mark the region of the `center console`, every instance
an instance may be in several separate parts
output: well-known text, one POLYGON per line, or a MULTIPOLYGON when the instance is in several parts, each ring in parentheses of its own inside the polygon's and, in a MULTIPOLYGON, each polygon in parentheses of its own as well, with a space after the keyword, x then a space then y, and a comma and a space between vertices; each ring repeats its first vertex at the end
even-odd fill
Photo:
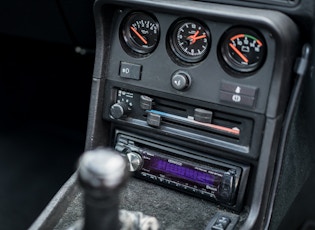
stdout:
MULTIPOLYGON (((235 227, 243 229, 260 229, 268 225, 268 220, 275 176, 281 132, 291 92, 295 82, 295 64, 301 48, 297 26, 287 15, 278 11, 211 3, 198 1, 97 0, 94 7, 97 41, 86 148, 94 149, 100 146, 113 148, 129 161, 129 168, 134 178, 124 194, 123 208, 138 208, 162 218, 162 229, 171 229, 172 222, 185 222, 185 219, 175 219, 176 208, 186 202, 192 206, 202 201, 198 225, 208 229, 231 229, 235 227), (214 228, 223 219, 227 225, 223 228, 214 228)), ((192 216, 199 212, 186 207, 186 216, 192 216)), ((185 226, 195 226, 192 222, 185 226)))
POLYGON ((253 225, 246 218, 255 219, 263 218, 265 209, 255 210, 255 206, 267 207, 277 152, 282 123, 294 79, 293 66, 297 56, 299 40, 297 27, 291 19, 282 13, 275 11, 190 1, 97 1, 95 6, 98 40, 94 77, 94 92, 100 93, 92 98, 90 124, 93 128, 88 135, 87 146, 110 146, 128 158, 133 176, 145 182, 151 183, 205 200, 216 209, 247 216, 242 225, 252 229, 253 225))
POLYGON ((292 80, 291 74, 283 70, 292 69, 295 53, 294 45, 297 41, 298 32, 294 23, 282 13, 235 7, 227 7, 198 2, 186 7, 187 2, 160 2, 152 5, 145 1, 130 3, 121 2, 114 4, 105 4, 97 10, 100 16, 104 47, 109 49, 100 50, 103 62, 99 63, 101 74, 99 78, 104 80, 104 102, 102 106, 102 118, 109 123, 108 132, 109 144, 124 154, 134 153, 140 162, 136 173, 139 177, 155 181, 199 196, 203 193, 222 204, 228 203, 231 208, 241 209, 245 192, 249 193, 257 175, 257 168, 263 149, 269 147, 266 154, 272 157, 271 147, 277 140, 278 125, 282 119, 292 80), (220 200, 220 183, 228 183, 227 188, 232 194, 228 202, 220 200), (200 186, 198 177, 187 178, 190 172, 205 177, 200 186), (109 16, 114 19, 109 26, 103 18, 109 16), (162 162, 168 164, 162 170, 155 167, 162 162), (264 143, 271 137, 267 132, 271 132, 272 138, 268 144, 264 143), (231 173, 236 175, 225 179, 225 175, 231 173), (272 128, 268 131, 267 123, 272 123, 272 128), (214 180, 217 186, 212 186, 214 180))

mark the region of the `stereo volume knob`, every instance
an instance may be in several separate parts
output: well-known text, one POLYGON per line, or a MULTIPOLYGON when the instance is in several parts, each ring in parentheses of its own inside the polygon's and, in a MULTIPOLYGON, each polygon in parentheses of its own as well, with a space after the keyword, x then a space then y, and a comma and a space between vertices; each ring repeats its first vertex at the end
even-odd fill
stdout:
POLYGON ((114 104, 113 104, 110 109, 110 114, 111 114, 113 118, 117 119, 121 118, 125 115, 127 114, 128 110, 128 105, 124 102, 119 102, 114 104))
POLYGON ((127 152, 127 157, 129 164, 129 171, 132 172, 139 171, 141 168, 143 164, 143 160, 140 154, 139 154, 135 152, 129 152, 128 154, 127 152))

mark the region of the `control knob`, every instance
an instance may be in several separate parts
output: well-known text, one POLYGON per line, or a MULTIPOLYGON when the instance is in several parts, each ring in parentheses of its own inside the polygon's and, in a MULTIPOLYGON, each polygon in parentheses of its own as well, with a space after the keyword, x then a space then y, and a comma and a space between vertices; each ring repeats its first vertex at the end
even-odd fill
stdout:
POLYGON ((138 171, 142 168, 143 162, 142 156, 138 153, 134 152, 128 152, 126 155, 128 160, 129 166, 129 171, 132 172, 138 171))
POLYGON ((110 114, 111 114, 113 118, 117 119, 121 118, 128 113, 128 107, 127 103, 123 102, 118 102, 114 104, 113 104, 110 109, 110 114))
POLYGON ((171 80, 171 84, 173 88, 180 91, 189 88, 191 84, 191 80, 190 76, 187 72, 181 71, 177 71, 172 75, 171 80))

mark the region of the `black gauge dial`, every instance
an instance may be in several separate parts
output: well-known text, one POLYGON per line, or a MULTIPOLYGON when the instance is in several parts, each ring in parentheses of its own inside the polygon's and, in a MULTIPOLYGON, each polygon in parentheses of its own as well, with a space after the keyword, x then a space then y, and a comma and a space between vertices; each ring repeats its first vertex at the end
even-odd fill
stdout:
POLYGON ((160 34, 159 33, 159 24, 156 19, 152 16, 146 13, 140 12, 134 12, 126 16, 126 17, 123 23, 121 31, 123 41, 127 46, 131 50, 139 54, 148 54, 152 52, 156 47, 158 43, 160 34))
POLYGON ((195 20, 186 19, 180 21, 176 23, 172 30, 170 38, 170 42, 172 50, 176 56, 185 62, 191 63, 195 63, 200 61, 204 59, 208 53, 210 48, 210 34, 209 30, 206 26, 199 22, 195 20))
POLYGON ((221 54, 223 59, 228 66, 233 70, 243 73, 247 73, 255 71, 259 69, 262 65, 265 59, 266 53, 266 44, 264 41, 263 37, 256 32, 250 29, 244 28, 233 28, 226 33, 222 42, 221 47, 221 54))

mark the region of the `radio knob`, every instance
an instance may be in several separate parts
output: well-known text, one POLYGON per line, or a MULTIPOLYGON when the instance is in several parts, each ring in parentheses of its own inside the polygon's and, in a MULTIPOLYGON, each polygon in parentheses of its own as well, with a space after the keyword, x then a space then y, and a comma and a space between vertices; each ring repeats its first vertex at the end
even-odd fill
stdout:
POLYGON ((127 157, 129 164, 129 171, 132 172, 139 171, 142 167, 143 163, 143 159, 142 159, 141 155, 135 152, 129 152, 128 154, 127 152, 127 157))
POLYGON ((127 114, 128 110, 128 105, 124 102, 119 102, 114 104, 113 104, 110 109, 110 114, 111 114, 113 118, 117 119, 121 118, 125 115, 127 114))

